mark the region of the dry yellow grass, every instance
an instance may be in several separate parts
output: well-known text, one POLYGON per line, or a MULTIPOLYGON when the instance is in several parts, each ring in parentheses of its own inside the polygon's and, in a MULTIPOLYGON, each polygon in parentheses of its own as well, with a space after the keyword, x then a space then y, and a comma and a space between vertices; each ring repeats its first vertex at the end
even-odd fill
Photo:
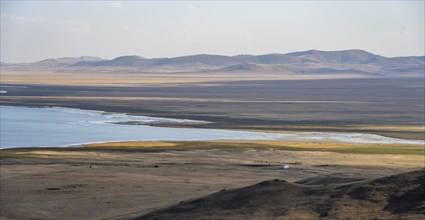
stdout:
POLYGON ((416 155, 423 156, 425 152, 423 145, 410 145, 388 144, 355 144, 347 143, 325 142, 298 142, 276 141, 208 141, 198 142, 194 141, 184 142, 153 142, 138 141, 134 142, 124 142, 102 143, 90 144, 84 145, 88 148, 97 149, 118 149, 149 150, 182 150, 205 149, 272 149, 270 148, 276 149, 298 151, 316 151, 333 152, 348 153, 371 154, 395 154, 416 155))
POLYGON ((358 103, 356 102, 335 101, 319 100, 306 101, 296 100, 275 100, 271 101, 263 100, 248 100, 228 99, 206 98, 186 98, 164 97, 121 97, 93 96, 5 96, 1 98, 6 100, 29 99, 38 99, 53 100, 57 99, 62 100, 115 100, 138 101, 178 101, 201 102, 207 102, 230 103, 358 103))
POLYGON ((375 130, 379 130, 396 131, 425 131, 425 126, 419 126, 421 125, 413 126, 414 125, 406 126, 401 125, 397 126, 385 126, 372 125, 368 126, 353 126, 349 128, 352 128, 357 129, 361 130, 362 129, 375 130))
POLYGON ((131 74, 113 74, 84 71, 84 73, 78 72, 66 73, 51 71, 14 71, 2 70, 2 84, 24 84, 47 85, 67 85, 90 86, 134 86, 142 84, 163 84, 180 82, 178 83, 197 83, 205 81, 205 79, 199 78, 185 78, 183 77, 179 78, 165 75, 159 76, 131 74))
MULTIPOLYGON (((330 78, 330 76, 323 75, 305 76, 282 74, 275 75, 267 74, 251 74, 247 73, 243 75, 237 75, 225 73, 204 74, 194 73, 177 74, 169 73, 152 73, 134 72, 134 70, 89 70, 87 69, 71 71, 41 70, 15 70, 1 69, 2 84, 24 84, 47 85, 66 85, 89 86, 127 86, 150 85, 158 85, 163 86, 179 84, 194 84, 212 82, 250 81, 251 80, 279 80, 289 79, 293 80, 314 79, 321 79, 330 78)), ((331 76, 334 78, 346 78, 350 76, 331 76)))
POLYGON ((157 148, 164 147, 176 147, 178 143, 172 142, 147 142, 149 141, 143 142, 132 142, 128 141, 130 142, 117 142, 97 143, 84 145, 89 148, 103 147, 101 148, 114 148, 118 147, 123 148, 142 148, 159 147, 157 148))
POLYGON ((412 154, 423 155, 425 151, 422 145, 412 145, 390 144, 367 144, 347 143, 325 142, 297 142, 275 141, 256 141, 253 143, 263 144, 276 147, 293 148, 294 150, 298 149, 303 150, 310 150, 317 151, 315 150, 337 152, 358 153, 362 153, 369 154, 367 153, 400 154, 412 154))

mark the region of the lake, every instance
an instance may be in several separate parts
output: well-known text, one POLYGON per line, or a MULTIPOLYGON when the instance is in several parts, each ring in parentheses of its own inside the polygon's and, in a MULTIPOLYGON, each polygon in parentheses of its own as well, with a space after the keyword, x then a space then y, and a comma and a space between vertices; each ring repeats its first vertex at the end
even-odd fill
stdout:
POLYGON ((207 123, 202 121, 197 121, 139 116, 131 116, 126 114, 112 113, 97 111, 55 107, 51 108, 41 108, 6 106, 0 106, 0 148, 37 147, 48 147, 77 145, 87 143, 122 141, 192 141, 215 140, 270 140, 311 141, 333 141, 355 143, 377 143, 386 144, 390 143, 423 144, 423 141, 396 139, 370 134, 338 133, 314 132, 301 132, 284 134, 236 131, 212 129, 182 128, 175 128, 148 126, 142 124, 148 124, 165 122, 170 123, 207 123))

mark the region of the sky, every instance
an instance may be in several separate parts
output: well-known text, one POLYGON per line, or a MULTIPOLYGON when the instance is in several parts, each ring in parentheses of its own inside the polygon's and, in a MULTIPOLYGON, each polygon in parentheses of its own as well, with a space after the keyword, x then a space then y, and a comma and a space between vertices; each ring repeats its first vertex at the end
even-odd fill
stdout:
POLYGON ((198 54, 217 54, 224 55, 284 53, 314 49, 327 51, 353 49, 361 49, 377 54, 390 57, 403 56, 417 56, 425 54, 424 15, 425 6, 423 0, 417 1, 5 1, 1 0, 1 61, 9 63, 32 62, 49 58, 64 57, 94 56, 109 59, 124 55, 138 55, 148 58, 171 57, 198 54))

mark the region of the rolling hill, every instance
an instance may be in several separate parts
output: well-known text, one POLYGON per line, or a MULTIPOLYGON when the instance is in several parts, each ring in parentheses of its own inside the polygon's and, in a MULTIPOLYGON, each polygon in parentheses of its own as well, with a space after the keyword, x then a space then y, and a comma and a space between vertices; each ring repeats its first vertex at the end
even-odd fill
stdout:
POLYGON ((277 53, 261 55, 246 55, 228 56, 203 54, 169 58, 154 58, 150 59, 139 56, 122 56, 109 60, 94 57, 64 58, 48 59, 34 63, 24 64, 15 64, 11 65, 2 63, 2 67, 6 68, 21 67, 46 67, 75 68, 106 68, 110 67, 119 68, 128 68, 151 71, 180 72, 200 72, 204 73, 213 72, 220 72, 257 73, 264 72, 278 74, 353 74, 365 76, 424 76, 425 60, 424 56, 396 57, 390 58, 373 54, 363 50, 326 51, 312 50, 305 51, 282 54, 277 53))
POLYGON ((69 57, 57 58, 47 59, 33 63, 29 64, 30 66, 43 67, 66 67, 82 62, 97 62, 103 60, 102 58, 86 56, 83 56, 79 57, 69 57))
POLYGON ((176 205, 163 209, 157 210, 135 219, 141 220, 182 219, 422 219, 425 215, 425 169, 371 180, 345 179, 337 176, 312 178, 292 183, 281 180, 272 180, 241 188, 225 190, 200 198, 181 202, 176 205))

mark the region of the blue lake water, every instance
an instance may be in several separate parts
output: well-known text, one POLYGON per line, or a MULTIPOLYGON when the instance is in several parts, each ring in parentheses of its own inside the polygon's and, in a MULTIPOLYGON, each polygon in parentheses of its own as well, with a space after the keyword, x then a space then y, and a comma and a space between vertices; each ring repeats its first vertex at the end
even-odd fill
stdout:
POLYGON ((245 140, 262 139, 271 139, 278 138, 279 134, 207 129, 175 128, 158 127, 143 125, 132 125, 116 124, 130 121, 139 123, 172 122, 176 123, 183 122, 196 122, 196 121, 135 116, 113 113, 108 113, 97 111, 63 108, 40 108, 0 106, 0 148, 31 147, 58 146, 75 145, 85 143, 119 141, 134 141, 138 140, 147 141, 155 141, 159 140, 170 141, 202 140, 241 139, 245 140))
POLYGON ((203 140, 271 140, 275 139, 293 141, 306 141, 313 142, 324 141, 353 143, 406 144, 424 144, 424 141, 399 139, 370 134, 319 132, 302 132, 282 134, 208 129, 184 128, 173 128, 149 126, 140 124, 163 122, 184 123, 206 123, 201 121, 197 121, 136 116, 114 113, 107 113, 98 111, 64 108, 40 108, 0 106, 0 149, 23 147, 44 147, 67 146, 87 143, 121 141, 180 141, 203 140), (140 125, 116 124, 130 122, 140 125))

